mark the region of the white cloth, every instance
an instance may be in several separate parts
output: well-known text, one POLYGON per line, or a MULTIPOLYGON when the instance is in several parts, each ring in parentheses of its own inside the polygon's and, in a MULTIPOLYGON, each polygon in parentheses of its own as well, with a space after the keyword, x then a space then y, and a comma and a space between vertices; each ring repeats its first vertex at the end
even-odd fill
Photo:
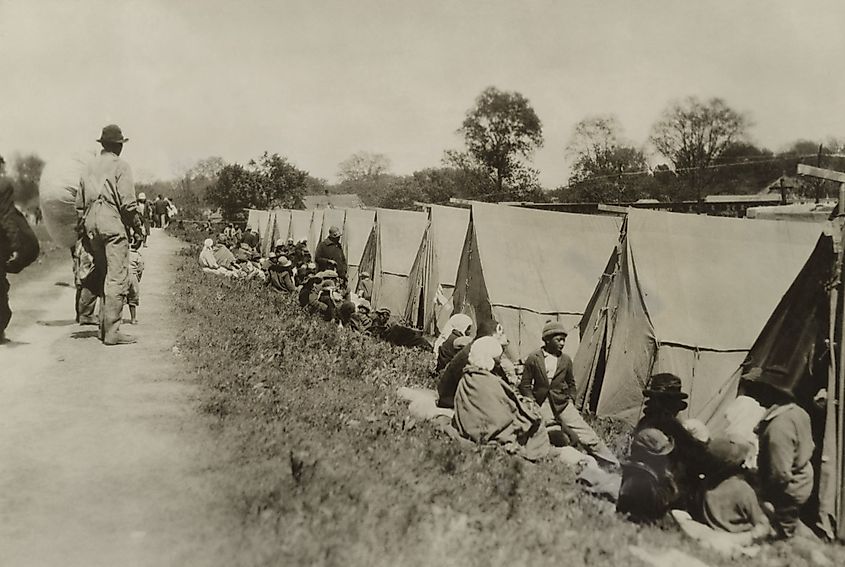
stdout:
POLYGON ((467 331, 472 324, 472 319, 468 316, 464 314, 454 314, 448 321, 435 341, 434 348, 435 353, 439 352, 440 347, 449 337, 454 329, 462 334, 466 334, 467 331))
POLYGON ((474 342, 471 347, 468 358, 469 365, 472 365, 491 372, 495 365, 495 359, 501 356, 503 352, 502 346, 496 338, 492 337, 482 337, 474 342))

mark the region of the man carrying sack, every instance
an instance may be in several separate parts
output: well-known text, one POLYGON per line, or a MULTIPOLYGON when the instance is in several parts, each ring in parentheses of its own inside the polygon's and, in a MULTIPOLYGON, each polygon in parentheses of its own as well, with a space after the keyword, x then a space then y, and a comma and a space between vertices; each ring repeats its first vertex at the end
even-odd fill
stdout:
POLYGON ((133 180, 130 166, 119 158, 124 143, 128 140, 117 125, 112 124, 103 128, 101 137, 97 140, 103 147, 101 153, 88 164, 80 182, 80 190, 77 194, 76 207, 80 221, 79 226, 82 237, 88 239, 94 260, 93 286, 101 300, 99 320, 101 341, 107 345, 130 344, 136 342, 135 338, 119 333, 123 308, 129 288, 129 242, 127 233, 131 228, 141 235, 143 228, 138 214, 133 180))

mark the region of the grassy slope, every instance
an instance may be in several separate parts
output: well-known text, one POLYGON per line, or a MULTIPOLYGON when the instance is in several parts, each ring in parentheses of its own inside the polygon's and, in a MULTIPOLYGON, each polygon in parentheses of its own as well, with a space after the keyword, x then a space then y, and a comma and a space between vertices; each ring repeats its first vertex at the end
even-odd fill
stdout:
MULTIPOLYGON (((244 564, 413 565, 601 565, 637 564, 626 547, 632 543, 650 548, 678 547, 715 566, 733 563, 694 545, 671 527, 636 527, 617 515, 612 505, 582 494, 573 483, 572 471, 557 462, 530 464, 493 447, 469 447, 452 440, 432 423, 409 424, 405 405, 395 396, 397 387, 407 384, 428 385, 427 360, 422 354, 388 346, 307 316, 287 297, 269 293, 259 285, 204 276, 196 267, 195 248, 180 266, 175 303, 183 322, 182 351, 195 366, 204 391, 203 410, 217 416, 222 484, 242 527, 235 536, 244 564)), ((807 565, 806 555, 779 544, 744 566, 807 565)), ((845 558, 840 547, 830 547, 827 552, 845 558)))

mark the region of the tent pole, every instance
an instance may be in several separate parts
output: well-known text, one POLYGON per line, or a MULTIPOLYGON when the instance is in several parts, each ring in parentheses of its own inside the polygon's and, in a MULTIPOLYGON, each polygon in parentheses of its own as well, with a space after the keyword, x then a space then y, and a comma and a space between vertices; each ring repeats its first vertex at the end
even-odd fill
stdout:
MULTIPOLYGON (((845 253, 845 230, 843 230, 843 215, 845 215, 845 182, 840 184, 838 209, 838 216, 836 220, 836 227, 838 231, 839 248, 837 252, 836 279, 837 285, 833 292, 837 295, 838 308, 836 315, 838 319, 840 330, 839 341, 833 344, 834 352, 838 351, 838 366, 834 379, 837 386, 834 403, 837 421, 836 431, 837 443, 836 457, 837 461, 836 474, 838 478, 836 486, 838 492, 836 505, 837 534, 839 539, 845 539, 845 458, 842 453, 845 449, 845 388, 845 379, 843 379, 843 365, 845 365, 845 351, 842 347, 841 343, 845 334, 845 297, 843 297, 843 284, 842 280, 843 260, 845 253)), ((828 397, 835 393, 828 391, 828 397)))

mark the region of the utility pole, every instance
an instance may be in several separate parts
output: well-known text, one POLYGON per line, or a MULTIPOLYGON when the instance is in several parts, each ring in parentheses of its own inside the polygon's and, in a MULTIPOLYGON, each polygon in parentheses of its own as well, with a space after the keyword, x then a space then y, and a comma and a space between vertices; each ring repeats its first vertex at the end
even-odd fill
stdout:
MULTIPOLYGON (((820 200, 821 186, 822 188, 823 181, 817 179, 814 184, 815 188, 815 204, 819 204, 820 200)), ((819 168, 821 167, 821 160, 823 147, 822 144, 819 144, 817 156, 817 160, 816 167, 819 168)))

